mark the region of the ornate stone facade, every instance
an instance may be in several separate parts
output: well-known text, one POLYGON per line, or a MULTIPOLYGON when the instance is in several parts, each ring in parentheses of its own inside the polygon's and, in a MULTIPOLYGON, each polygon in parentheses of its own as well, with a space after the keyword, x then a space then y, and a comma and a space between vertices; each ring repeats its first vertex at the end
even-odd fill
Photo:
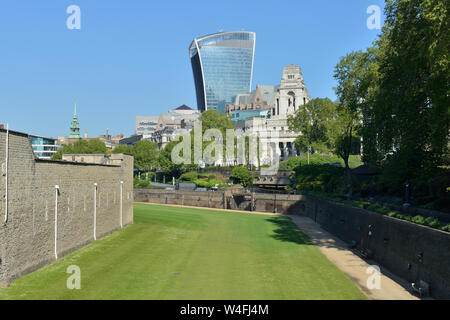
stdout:
POLYGON ((260 137, 262 145, 266 145, 269 151, 267 159, 261 159, 262 164, 267 164, 274 163, 275 153, 277 153, 280 161, 284 160, 297 155, 294 142, 299 134, 288 130, 287 116, 292 114, 297 110, 299 106, 308 103, 311 98, 305 86, 301 68, 295 65, 290 65, 284 68, 280 85, 276 87, 275 102, 270 117, 256 117, 247 119, 237 123, 237 127, 249 134, 255 133, 260 137))

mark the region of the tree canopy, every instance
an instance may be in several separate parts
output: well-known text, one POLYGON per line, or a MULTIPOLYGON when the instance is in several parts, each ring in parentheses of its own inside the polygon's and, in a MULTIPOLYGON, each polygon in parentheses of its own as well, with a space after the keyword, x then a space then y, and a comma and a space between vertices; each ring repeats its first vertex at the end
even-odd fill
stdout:
POLYGON ((62 159, 62 154, 107 154, 108 150, 106 146, 103 142, 98 139, 85 140, 81 139, 72 144, 63 145, 53 156, 53 159, 62 159))

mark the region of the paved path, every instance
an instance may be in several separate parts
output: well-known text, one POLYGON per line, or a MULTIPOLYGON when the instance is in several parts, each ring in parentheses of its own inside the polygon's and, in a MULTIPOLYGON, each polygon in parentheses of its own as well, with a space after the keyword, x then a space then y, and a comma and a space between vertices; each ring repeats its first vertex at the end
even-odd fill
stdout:
POLYGON ((370 274, 365 273, 370 264, 365 261, 348 249, 348 245, 344 242, 325 231, 311 219, 306 217, 290 215, 289 216, 298 227, 304 232, 326 257, 348 276, 370 300, 416 300, 420 299, 410 293, 403 287, 409 284, 382 269, 381 272, 381 288, 369 290, 367 286, 367 280, 370 274))

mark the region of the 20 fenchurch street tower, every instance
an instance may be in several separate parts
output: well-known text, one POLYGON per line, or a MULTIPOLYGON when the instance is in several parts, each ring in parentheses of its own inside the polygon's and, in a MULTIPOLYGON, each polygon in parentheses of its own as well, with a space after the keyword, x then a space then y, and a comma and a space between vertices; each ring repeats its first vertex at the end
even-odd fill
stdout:
POLYGON ((250 32, 241 31, 237 32, 223 32, 205 36, 194 39, 189 47, 189 51, 195 83, 198 108, 202 112, 209 109, 215 109, 222 113, 226 105, 233 103, 234 99, 237 94, 249 93, 251 89, 254 54, 255 42, 255 32, 250 32))

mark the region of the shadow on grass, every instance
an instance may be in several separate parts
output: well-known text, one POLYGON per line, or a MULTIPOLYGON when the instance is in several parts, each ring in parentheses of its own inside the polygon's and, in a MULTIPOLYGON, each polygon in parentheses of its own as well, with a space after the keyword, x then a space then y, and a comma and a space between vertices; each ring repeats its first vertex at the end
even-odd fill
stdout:
POLYGON ((293 242, 299 244, 306 245, 310 245, 312 244, 309 238, 303 233, 302 233, 291 219, 287 217, 272 217, 265 220, 276 225, 278 227, 274 231, 273 238, 284 242, 293 242))

